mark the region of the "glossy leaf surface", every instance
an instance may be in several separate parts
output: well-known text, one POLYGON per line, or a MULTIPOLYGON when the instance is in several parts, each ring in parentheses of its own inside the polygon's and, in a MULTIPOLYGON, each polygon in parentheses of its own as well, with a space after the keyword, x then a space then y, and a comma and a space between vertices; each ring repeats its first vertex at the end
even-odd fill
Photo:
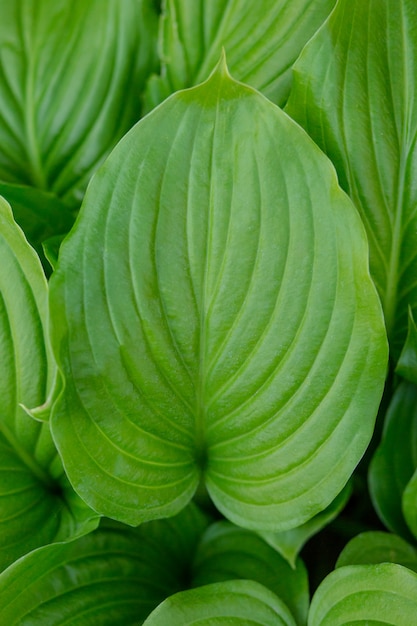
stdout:
MULTIPOLYGON (((417 387, 411 383, 403 382, 398 387, 394 394, 385 419, 383 435, 381 442, 373 457, 369 471, 369 481, 370 493, 376 510, 381 519, 389 529, 407 539, 412 540, 410 529, 405 520, 403 506, 403 498, 406 487, 413 476, 417 467, 417 387)), ((410 516, 417 517, 417 502, 410 502, 409 509, 410 516)))
POLYGON ((238 578, 254 580, 268 588, 284 601, 294 617, 297 624, 302 625, 306 624, 309 602, 309 595, 307 571, 302 561, 298 559, 293 569, 279 553, 253 532, 239 528, 227 522, 218 522, 210 526, 201 538, 193 563, 192 572, 192 583, 194 587, 238 578))
POLYGON ((302 125, 330 157, 337 169, 341 184, 357 205, 365 224, 370 244, 370 266, 384 309, 388 332, 395 359, 399 356, 407 331, 408 308, 417 313, 417 187, 415 174, 416 164, 417 108, 415 100, 417 53, 417 6, 413 0, 340 0, 330 17, 304 50, 295 67, 294 86, 286 111, 302 125))
POLYGON ((64 243, 51 285, 52 340, 65 386, 53 410, 52 430, 72 484, 96 511, 132 524, 176 513, 189 502, 201 479, 218 509, 232 521, 245 527, 281 530, 302 524, 329 504, 345 485, 370 439, 386 370, 387 348, 380 305, 368 272, 366 237, 356 211, 337 183, 333 168, 311 140, 287 115, 257 92, 231 79, 222 62, 207 83, 176 94, 147 116, 122 140, 91 183, 76 227, 64 243))
POLYGON ((254 581, 244 580, 238 580, 208 585, 176 594, 159 605, 144 622, 144 626, 190 626, 194 625, 203 626, 228 626, 232 624, 243 626, 251 626, 255 624, 261 626, 296 626, 291 614, 283 602, 269 590, 254 581))
POLYGON ((0 288, 0 391, 2 402, 0 421, 0 570, 29 550, 55 540, 61 540, 87 531, 96 525, 94 513, 81 502, 67 482, 47 424, 37 423, 27 415, 20 405, 36 406, 45 400, 54 371, 54 364, 49 354, 45 334, 47 310, 47 285, 39 260, 15 222, 9 205, 0 197, 0 255, 1 259, 0 288))
POLYGON ((112 626, 118 624, 138 626, 162 600, 186 586, 188 566, 198 540, 206 524, 204 518, 196 508, 190 507, 175 518, 151 522, 135 530, 106 520, 103 526, 94 532, 75 541, 50 545, 31 552, 8 568, 0 577, 0 620, 2 624, 30 624, 34 626, 56 626, 67 623, 76 626, 84 626, 89 623, 112 626))
POLYGON ((152 77, 148 86, 146 102, 148 108, 152 108, 174 91, 198 84, 205 79, 218 59, 223 47, 226 52, 230 69, 236 78, 258 89, 280 106, 288 99, 291 83, 291 68, 304 45, 329 14, 335 4, 335 0, 298 0, 297 4, 290 0, 259 0, 255 2, 247 0, 166 0, 163 5, 159 39, 162 70, 160 77, 152 77))
POLYGON ((378 565, 356 565, 341 567, 329 574, 319 587, 313 597, 309 615, 308 626, 377 626, 385 624, 392 626, 409 626, 414 623, 417 612, 417 574, 402 566, 390 562, 378 565))
POLYGON ((156 30, 156 20, 150 0, 125 0, 119 3, 108 0, 73 0, 12 0, 2 3, 0 26, 0 140, 2 148, 0 156, 0 180, 11 183, 24 184, 53 192, 78 206, 92 173, 118 140, 140 117, 140 98, 146 77, 155 67, 154 34, 156 30))

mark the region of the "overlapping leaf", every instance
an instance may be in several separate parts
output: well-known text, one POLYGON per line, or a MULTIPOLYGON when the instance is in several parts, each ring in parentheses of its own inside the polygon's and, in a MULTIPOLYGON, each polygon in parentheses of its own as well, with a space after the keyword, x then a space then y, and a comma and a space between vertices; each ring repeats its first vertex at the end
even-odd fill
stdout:
POLYGON ((255 2, 247 0, 164 0, 159 43, 162 67, 161 77, 152 77, 148 86, 147 101, 148 109, 153 107, 174 91, 195 85, 204 80, 218 59, 222 48, 226 50, 229 65, 234 76, 260 90, 280 106, 288 99, 291 81, 291 67, 304 45, 328 15, 335 4, 335 0, 300 0, 296 3, 291 0, 259 0, 255 2))
POLYGON ((125 0, 119 3, 108 0, 11 0, 1 4, 0 37, 0 138, 2 149, 0 155, 0 181, 24 184, 51 191, 77 204, 82 196, 91 174, 115 144, 140 116, 140 99, 146 77, 154 68, 156 17, 153 12, 151 0, 125 0))
POLYGON ((345 547, 339 557, 336 566, 340 567, 348 565, 367 564, 375 564, 387 562, 397 563, 414 571, 417 571, 417 549, 405 541, 399 536, 385 532, 369 531, 358 535, 351 540, 345 547))
POLYGON ((415 173, 416 167, 417 107, 415 103, 417 55, 417 6, 413 0, 340 0, 330 17, 312 40, 308 43, 295 67, 294 86, 287 108, 288 113, 303 125, 334 162, 342 185, 348 192, 360 210, 369 237, 371 271, 382 301, 393 354, 397 359, 406 336, 408 308, 417 313, 417 189, 415 173))
POLYGON ((409 489, 413 491, 417 478, 414 477, 417 466, 417 388, 413 383, 402 382, 395 392, 386 416, 382 440, 371 462, 369 473, 370 492, 375 507, 380 517, 389 529, 407 539, 412 541, 412 536, 410 532, 410 523, 414 533, 417 537, 417 499, 409 501, 405 511, 403 501, 405 491, 410 483, 409 489), (408 516, 408 525, 405 519, 404 514, 408 516))
POLYGON ((292 529, 278 533, 267 531, 261 532, 260 535, 290 563, 292 567, 296 567, 297 556, 307 541, 321 530, 335 518, 337 517, 345 506, 352 492, 352 486, 349 482, 345 488, 341 491, 332 503, 321 512, 302 525, 292 529))
POLYGON ((279 553, 253 532, 239 528, 227 522, 218 522, 210 526, 202 537, 193 561, 192 572, 192 586, 201 586, 213 583, 240 578, 254 580, 271 590, 282 600, 290 610, 297 624, 301 626, 306 624, 309 604, 309 596, 307 570, 299 558, 292 568, 279 553))
POLYGON ((9 567, 0 577, 0 623, 5 624, 23 624, 56 626, 65 623, 84 625, 88 623, 112 626, 118 624, 138 626, 162 600, 188 586, 188 570, 196 545, 207 522, 195 507, 190 507, 175 518, 152 522, 133 529, 105 520, 103 525, 96 531, 75 541, 50 545, 33 551, 9 567))
POLYGON ((144 622, 144 626, 190 626, 194 625, 203 626, 226 626, 233 624, 267 626, 296 626, 290 612, 283 602, 268 589, 256 582, 248 580, 236 580, 208 585, 176 594, 159 605, 144 622))
POLYGON ((414 623, 417 612, 417 574, 403 566, 391 563, 385 563, 378 565, 356 565, 341 567, 329 574, 319 587, 313 597, 309 615, 308 626, 351 626, 388 624, 392 626, 409 626, 414 623))
POLYGON ((177 513, 191 498, 202 480, 216 506, 230 519, 246 527, 281 530, 304 523, 330 503, 346 483, 370 439, 386 370, 387 348, 380 305, 368 272, 366 239, 357 212, 337 184, 332 166, 303 131, 275 106, 257 92, 230 79, 222 63, 204 85, 176 94, 143 119, 121 142, 91 182, 77 226, 64 244, 51 285, 52 337, 65 387, 52 412, 52 431, 72 484, 93 508, 104 514, 132 524, 177 513))
POLYGON ((0 418, 0 570, 29 550, 43 544, 76 535, 94 527, 96 516, 81 502, 67 482, 47 425, 36 422, 29 417, 20 405, 37 406, 45 400, 54 370, 45 339, 45 331, 47 308, 47 285, 39 260, 13 219, 9 205, 0 198, 0 255, 1 259, 0 288, 0 385, 2 403, 0 418))

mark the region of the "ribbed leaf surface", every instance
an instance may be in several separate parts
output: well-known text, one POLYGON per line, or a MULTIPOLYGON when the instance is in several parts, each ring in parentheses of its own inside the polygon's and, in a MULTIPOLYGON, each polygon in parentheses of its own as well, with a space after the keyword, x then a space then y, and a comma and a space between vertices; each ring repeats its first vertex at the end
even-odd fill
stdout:
POLYGON ((354 565, 339 568, 330 574, 318 588, 313 598, 309 616, 308 626, 381 626, 385 625, 396 626, 409 626, 414 623, 417 612, 417 574, 400 565, 388 563, 377 565, 354 565))
POLYGON ((304 45, 329 14, 335 4, 335 0, 299 0, 295 3, 291 0, 224 0, 165 0, 160 27, 159 45, 162 65, 161 76, 151 78, 146 98, 148 109, 153 107, 174 91, 195 85, 204 80, 218 59, 223 46, 226 51, 229 65, 234 76, 260 90, 277 104, 284 105, 290 92, 292 66, 304 45))
POLYGON ((416 166, 417 108, 415 99, 417 68, 417 4, 412 0, 340 0, 330 17, 304 50, 295 67, 294 86, 286 111, 303 126, 334 162, 342 185, 357 205, 366 227, 370 245, 370 266, 383 304, 388 332, 396 359, 406 338, 408 307, 417 312, 417 201, 416 166))
POLYGON ((109 0, 10 0, 1 2, 0 39, 0 179, 7 182, 31 185, 57 194, 76 204, 80 200, 93 171, 124 133, 140 118, 140 97, 147 75, 154 67, 154 40, 156 23, 151 0, 124 0, 120 3, 109 0))
POLYGON ((39 260, 13 219, 9 205, 0 197, 0 393, 1 399, 0 430, 0 570, 28 551, 40 545, 81 533, 95 525, 93 512, 83 505, 63 476, 63 469, 51 437, 48 424, 35 423, 19 405, 37 406, 45 400, 54 369, 45 344, 45 332, 47 305, 47 285, 39 260))
POLYGON ((381 310, 368 270, 366 236, 354 207, 337 185, 333 168, 303 131, 277 107, 255 91, 231 80, 222 64, 204 85, 176 94, 147 116, 124 138, 92 181, 76 228, 64 244, 50 290, 54 349, 66 387, 53 408, 52 430, 72 484, 94 509, 132 524, 179 511, 193 495, 202 479, 217 507, 233 521, 247 527, 279 530, 301 524, 327 506, 344 486, 370 439, 385 375, 387 348, 381 310))

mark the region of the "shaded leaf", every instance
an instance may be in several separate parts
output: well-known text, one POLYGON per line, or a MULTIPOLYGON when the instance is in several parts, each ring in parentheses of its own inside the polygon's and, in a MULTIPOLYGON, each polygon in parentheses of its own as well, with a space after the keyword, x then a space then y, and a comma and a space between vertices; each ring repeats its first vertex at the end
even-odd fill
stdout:
POLYGON ((285 602, 286 606, 291 610, 297 624, 301 625, 306 624, 309 602, 309 596, 307 572, 302 561, 298 559, 293 569, 280 554, 254 533, 237 527, 227 522, 218 522, 210 526, 201 538, 193 563, 192 572, 192 586, 201 586, 212 583, 235 579, 250 579, 260 583, 272 591, 285 602))
POLYGON ((0 139, 2 148, 0 156, 0 178, 5 182, 28 185, 53 192, 78 207, 86 186, 94 170, 120 138, 140 117, 140 97, 148 74, 155 69, 154 34, 156 30, 156 18, 150 0, 125 0, 119 3, 108 0, 72 0, 11 0, 2 4, 2 18, 0 24, 0 139))
POLYGON ((113 626, 117 624, 138 626, 161 601, 185 586, 189 562, 197 541, 207 522, 196 507, 189 507, 174 519, 151 522, 135 530, 106 520, 98 530, 72 542, 49 545, 31 552, 12 565, 0 575, 0 620, 2 624, 30 624, 34 626, 55 626, 67 623, 84 626, 88 623, 113 626))
MULTIPOLYGON (((375 508, 380 518, 389 529, 410 541, 412 536, 404 517, 402 502, 404 492, 417 467, 417 387, 410 383, 404 382, 399 385, 394 394, 385 419, 383 435, 381 442, 372 459, 369 470, 369 484, 370 494, 375 508)), ((417 509, 417 500, 413 508, 417 509)))
POLYGON ((216 507, 232 521, 245 527, 277 531, 300 525, 330 504, 346 483, 369 442, 385 378, 387 347, 380 305, 368 271, 366 237, 356 211, 337 183, 333 167, 309 138, 287 115, 257 92, 231 79, 222 62, 204 85, 173 95, 127 134, 91 182, 76 226, 63 244, 51 285, 52 338, 65 388, 54 405, 51 428, 73 486, 96 511, 131 524, 174 514, 187 504, 203 480, 216 507))
POLYGON ((397 366, 395 371, 401 376, 412 383, 417 384, 417 328, 414 321, 412 312, 410 309, 408 320, 408 330, 407 337, 398 361, 397 366))
POLYGON ((29 242, 33 246, 43 262, 44 267, 49 271, 43 251, 42 245, 45 240, 58 235, 62 236, 68 233, 74 222, 74 218, 67 205, 54 195, 35 188, 22 185, 14 185, 0 182, 0 194, 8 201, 12 208, 14 218, 24 232, 29 242))
POLYGON ((313 597, 309 615, 308 626, 352 626, 386 624, 393 626, 409 626, 414 623, 417 612, 417 574, 400 565, 389 563, 375 565, 356 565, 341 567, 329 574, 319 587, 313 597))
POLYGON ((254 624, 261 626, 296 626, 291 614, 283 602, 269 590, 254 581, 244 580, 238 580, 212 584, 186 591, 173 595, 158 606, 144 622, 145 626, 190 626, 194 624, 212 626, 227 626, 231 624, 238 624, 242 626, 250 626, 254 624))
POLYGON ((286 111, 304 127, 335 164, 342 186, 349 194, 359 209, 367 231, 370 245, 370 268, 382 302, 393 355, 398 358, 406 336, 409 306, 415 314, 417 306, 417 188, 415 174, 416 164, 417 108, 415 104, 417 49, 417 5, 411 0, 374 0, 367 2, 360 0, 340 0, 329 18, 305 48, 295 66, 294 87, 286 111))
POLYGON ((251 0, 165 0, 161 21, 159 43, 161 62, 161 76, 151 77, 147 89, 146 104, 149 110, 175 91, 203 82, 219 58, 222 48, 226 50, 229 67, 236 78, 258 89, 279 105, 283 105, 288 98, 291 84, 291 68, 304 45, 332 10, 336 0, 299 0, 296 4, 291 0, 259 0, 255 3, 251 0))
POLYGON ((9 205, 0 197, 0 254, 2 261, 0 276, 0 390, 2 401, 0 421, 0 570, 29 550, 52 541, 62 540, 88 531, 98 524, 97 515, 81 502, 68 483, 47 425, 38 423, 31 419, 20 405, 33 406, 45 401, 54 374, 55 366, 48 349, 45 333, 47 310, 47 283, 39 260, 14 221, 9 205))

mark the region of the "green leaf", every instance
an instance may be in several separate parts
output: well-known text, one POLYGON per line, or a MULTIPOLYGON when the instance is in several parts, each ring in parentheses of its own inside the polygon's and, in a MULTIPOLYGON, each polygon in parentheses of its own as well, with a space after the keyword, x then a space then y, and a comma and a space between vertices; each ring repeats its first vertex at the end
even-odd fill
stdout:
POLYGON ((91 182, 76 226, 63 244, 51 287, 52 341, 65 386, 53 409, 51 428, 73 486, 95 511, 131 524, 175 514, 189 502, 203 480, 216 507, 232 521, 244 527, 277 531, 300 525, 328 506, 344 486, 371 438, 386 371, 387 347, 380 305, 368 271, 366 237, 355 209, 338 186, 332 166, 309 138, 287 115, 257 92, 231 79, 222 63, 204 85, 173 95, 127 134, 91 182))
POLYGON ((178 593, 169 598, 157 607, 144 622, 144 626, 189 626, 193 625, 222 626, 250 626, 254 625, 265 626, 296 626, 291 614, 283 602, 270 591, 258 583, 247 580, 234 580, 210 585, 178 593))
POLYGON ((239 528, 227 522, 222 521, 211 525, 206 531, 202 537, 193 562, 192 571, 192 586, 200 586, 232 579, 248 579, 253 580, 263 585, 272 591, 283 600, 292 613, 297 624, 302 625, 306 624, 309 602, 309 596, 307 572, 302 561, 298 560, 293 570, 280 554, 265 542, 261 537, 250 531, 239 528))
POLYGON ((327 576, 317 590, 313 598, 309 615, 308 626, 376 626, 386 624, 392 626, 409 626, 415 623, 415 617, 417 613, 417 574, 400 565, 389 563, 375 565, 354 565, 339 568, 327 576))
POLYGON ((371 531, 362 533, 353 538, 345 547, 339 556, 336 567, 340 567, 349 565, 370 564, 376 564, 386 562, 396 563, 413 570, 417 572, 417 549, 398 536, 384 532, 371 531))
POLYGON ((150 78, 147 90, 146 105, 150 109, 175 91, 198 84, 205 79, 218 59, 222 49, 226 50, 229 66, 235 77, 258 89, 279 105, 283 105, 288 97, 291 85, 291 69, 302 48, 332 10, 336 0, 298 0, 297 4, 290 0, 259 0, 255 3, 251 0, 165 0, 161 21, 159 43, 161 62, 161 76, 150 78))
POLYGON ((366 228, 370 244, 370 268, 382 301, 393 357, 398 358, 406 336, 409 306, 416 314, 417 302, 417 187, 415 183, 417 116, 415 100, 417 52, 417 5, 411 0, 383 0, 364 2, 360 0, 340 0, 330 17, 305 48, 295 66, 294 86, 286 111, 304 127, 335 164, 342 186, 349 194, 359 209, 366 228))
MULTIPOLYGON (((404 518, 402 502, 404 492, 417 467, 417 387, 411 383, 402 382, 395 391, 385 419, 383 435, 381 442, 372 459, 369 470, 369 482, 370 494, 375 508, 380 518, 389 529, 410 541, 412 537, 410 530, 404 518)), ((417 509, 415 501, 412 508, 417 509)))
POLYGON ((409 310, 408 323, 408 331, 406 340, 399 358, 395 372, 412 383, 417 384, 417 328, 414 321, 413 315, 411 310, 409 310))
POLYGON ((29 624, 33 626, 57 626, 66 623, 76 626, 84 626, 88 623, 112 626, 116 624, 139 625, 162 600, 181 589, 186 583, 187 568, 197 541, 207 522, 196 507, 189 507, 176 518, 147 523, 135 530, 106 520, 98 530, 72 542, 49 545, 31 552, 12 565, 0 575, 0 623, 5 624, 29 624))
POLYGON ((24 232, 29 242, 33 246, 43 262, 44 267, 47 267, 42 245, 45 240, 58 235, 62 236, 68 233, 74 222, 74 218, 66 204, 53 194, 31 187, 20 185, 14 185, 0 182, 0 193, 9 203, 12 207, 14 218, 24 232))
POLYGON ((31 407, 42 403, 46 397, 55 371, 55 366, 48 349, 45 331, 47 312, 47 284, 39 259, 14 221, 10 206, 0 197, 0 255, 1 259, 0 288, 0 390, 2 405, 0 420, 0 570, 29 550, 55 540, 61 540, 87 531, 97 525, 97 516, 79 500, 67 481, 47 424, 40 424, 31 419, 20 405, 31 407))
POLYGON ((265 531, 260 533, 261 537, 266 541, 284 557, 292 567, 296 567, 296 560, 300 551, 307 541, 316 534, 337 517, 346 505, 352 492, 352 486, 349 482, 328 507, 304 524, 295 528, 277 533, 265 531))
POLYGON ((0 178, 5 182, 27 185, 50 191, 78 206, 92 173, 115 144, 140 116, 140 97, 147 77, 154 69, 156 18, 150 0, 125 0, 119 3, 108 0, 54 0, 12 0, 3 3, 0 27, 0 140, 2 148, 0 156, 0 178))

